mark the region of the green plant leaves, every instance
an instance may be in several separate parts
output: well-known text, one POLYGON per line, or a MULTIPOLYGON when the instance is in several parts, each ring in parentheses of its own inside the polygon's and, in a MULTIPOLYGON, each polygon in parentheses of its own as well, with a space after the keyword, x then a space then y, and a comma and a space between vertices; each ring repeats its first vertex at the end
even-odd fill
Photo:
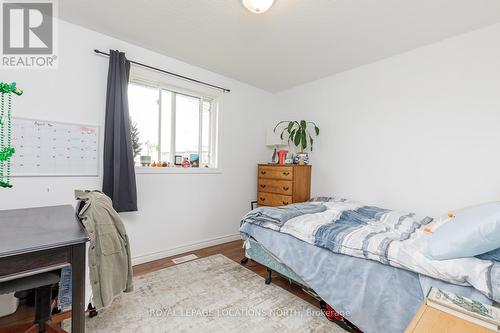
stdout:
POLYGON ((301 131, 302 131, 300 127, 296 132, 295 135, 295 137, 293 141, 295 145, 296 146, 298 147, 300 143, 302 137, 301 135, 301 131))
POLYGON ((310 133, 313 126, 314 130, 315 137, 319 135, 320 131, 319 127, 313 122, 308 122, 304 120, 299 121, 280 121, 275 127, 273 131, 276 133, 277 128, 282 124, 286 124, 282 130, 280 134, 281 141, 282 140, 286 139, 285 133, 289 134, 288 135, 288 143, 292 142, 296 147, 300 147, 302 151, 306 149, 310 146, 312 152, 313 148, 314 139, 310 133), (310 126, 308 130, 308 125, 313 125, 310 126))
POLYGON ((284 123, 288 123, 292 121, 282 121, 278 122, 278 124, 274 127, 273 132, 277 133, 276 132, 276 130, 279 126, 280 125, 284 123))
POLYGON ((290 134, 289 137, 289 142, 290 140, 293 141, 296 133, 296 129, 293 129, 290 134))

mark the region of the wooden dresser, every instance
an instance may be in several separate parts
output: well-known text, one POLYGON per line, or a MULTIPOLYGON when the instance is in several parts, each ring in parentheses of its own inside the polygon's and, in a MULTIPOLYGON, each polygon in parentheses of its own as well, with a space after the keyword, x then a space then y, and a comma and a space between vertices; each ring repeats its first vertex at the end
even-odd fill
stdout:
POLYGON ((290 165, 268 164, 258 164, 258 200, 257 202, 259 206, 282 206, 294 203, 306 201, 310 199, 311 175, 311 165, 290 165))

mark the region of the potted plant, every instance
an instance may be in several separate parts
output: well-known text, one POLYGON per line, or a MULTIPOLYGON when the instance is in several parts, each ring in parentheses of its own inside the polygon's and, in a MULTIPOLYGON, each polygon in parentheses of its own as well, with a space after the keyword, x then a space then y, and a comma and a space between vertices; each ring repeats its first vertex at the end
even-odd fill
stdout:
POLYGON ((286 137, 287 138, 289 145, 291 141, 298 149, 299 151, 295 156, 294 163, 301 164, 308 164, 308 154, 304 151, 308 148, 312 151, 314 142, 313 135, 318 136, 320 132, 319 127, 313 122, 302 120, 298 121, 281 121, 275 126, 274 131, 275 133, 280 126, 284 125, 283 129, 281 130, 280 137, 283 141, 286 137), (314 132, 310 131, 314 130, 314 132))
POLYGON ((150 166, 151 164, 151 152, 155 149, 157 149, 157 145, 150 142, 151 141, 146 141, 145 144, 147 148, 147 155, 141 155, 140 158, 140 162, 142 166, 150 166))

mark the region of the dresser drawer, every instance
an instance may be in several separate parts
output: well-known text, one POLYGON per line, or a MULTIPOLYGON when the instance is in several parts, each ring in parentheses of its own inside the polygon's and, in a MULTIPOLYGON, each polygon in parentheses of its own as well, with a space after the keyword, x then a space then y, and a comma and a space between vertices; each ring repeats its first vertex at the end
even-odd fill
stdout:
POLYGON ((279 180, 263 178, 259 178, 258 185, 258 191, 265 192, 280 194, 289 195, 293 195, 293 182, 286 180, 279 180))
POLYGON ((289 180, 293 180, 293 167, 283 166, 259 166, 258 171, 258 178, 276 179, 289 180))
POLYGON ((258 205, 267 206, 282 206, 287 205, 292 203, 292 196, 283 195, 270 193, 263 192, 259 192, 258 195, 258 205))

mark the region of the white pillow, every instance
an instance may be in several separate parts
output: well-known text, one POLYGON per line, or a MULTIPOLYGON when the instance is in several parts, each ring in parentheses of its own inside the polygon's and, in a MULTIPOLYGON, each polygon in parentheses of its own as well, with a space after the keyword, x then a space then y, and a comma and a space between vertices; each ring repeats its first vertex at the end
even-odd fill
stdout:
POLYGON ((430 233, 426 248, 424 248, 424 254, 428 257, 435 260, 443 260, 470 257, 472 257, 500 248, 500 202, 494 202, 462 209, 452 212, 453 217, 430 233))

